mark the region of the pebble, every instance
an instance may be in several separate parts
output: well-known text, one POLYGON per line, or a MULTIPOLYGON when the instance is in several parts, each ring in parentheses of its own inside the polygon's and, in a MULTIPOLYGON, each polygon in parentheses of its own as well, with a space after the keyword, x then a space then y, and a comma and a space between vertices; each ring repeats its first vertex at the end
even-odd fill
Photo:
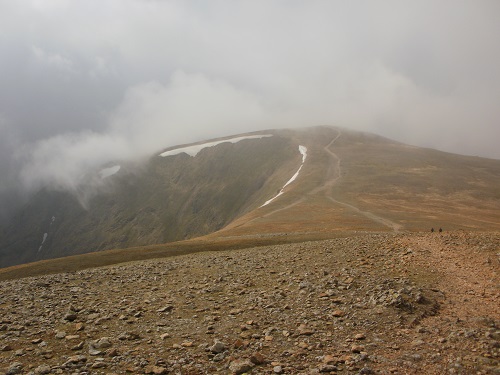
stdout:
POLYGON ((224 352, 226 349, 226 345, 220 341, 215 341, 213 345, 209 348, 211 352, 216 354, 224 352))
POLYGON ((234 374, 239 375, 251 370, 255 365, 249 360, 247 359, 241 359, 239 360, 235 360, 231 362, 229 366, 229 370, 234 374))
POLYGON ((37 367, 34 372, 35 372, 35 374, 45 375, 46 374, 50 374, 52 370, 50 366, 46 365, 41 365, 37 367))
POLYGON ((169 304, 170 305, 167 305, 157 310, 157 312, 171 312, 174 308, 174 306, 169 304))
POLYGON ((23 364, 19 362, 14 362, 9 366, 7 370, 6 375, 10 375, 21 374, 21 372, 22 374, 23 364))
POLYGON ((104 349, 108 348, 112 346, 112 342, 110 338, 108 337, 103 337, 99 339, 91 342, 91 347, 98 349, 104 349))
POLYGON ((318 369, 320 373, 326 373, 335 372, 339 369, 335 366, 330 364, 319 365, 318 369))
POLYGON ((299 335, 302 335, 309 336, 314 334, 314 330, 308 327, 304 324, 300 324, 297 330, 299 335))
POLYGON ((63 319, 71 322, 77 319, 77 314, 71 312, 66 314, 65 315, 63 319))
POLYGON ((253 364, 257 365, 261 365, 266 363, 267 362, 266 358, 263 354, 259 352, 256 352, 251 355, 250 360, 253 364))

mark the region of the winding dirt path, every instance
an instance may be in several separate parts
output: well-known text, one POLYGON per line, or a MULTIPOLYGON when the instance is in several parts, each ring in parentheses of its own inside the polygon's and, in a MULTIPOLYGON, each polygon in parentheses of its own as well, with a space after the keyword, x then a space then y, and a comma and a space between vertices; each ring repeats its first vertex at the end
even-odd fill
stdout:
POLYGON ((328 153, 335 161, 334 165, 335 173, 335 177, 331 179, 321 187, 317 191, 325 190, 325 195, 326 193, 328 199, 335 203, 342 205, 364 216, 373 221, 381 224, 390 228, 395 232, 399 232, 402 228, 402 225, 368 211, 364 211, 357 207, 351 204, 344 202, 338 200, 333 198, 331 190, 341 177, 341 160, 335 153, 330 150, 330 148, 334 143, 341 135, 341 131, 338 129, 338 134, 328 145, 324 147, 324 151, 328 153), (327 189, 331 189, 328 193, 327 189))
POLYGON ((331 201, 344 206, 362 215, 375 222, 377 222, 392 229, 395 232, 399 232, 403 227, 403 226, 383 217, 374 214, 374 213, 367 211, 363 211, 359 208, 353 205, 343 202, 337 200, 331 197, 328 197, 331 201))
POLYGON ((499 305, 500 299, 500 293, 498 285, 499 277, 499 255, 484 251, 480 245, 467 242, 468 237, 467 233, 456 232, 442 235, 436 234, 416 237, 412 237, 408 244, 414 249, 418 249, 412 258, 412 262, 426 269, 432 269, 439 275, 438 288, 446 294, 446 302, 442 307, 442 316, 453 317, 458 321, 487 316, 500 319, 499 305))
POLYGON ((351 204, 337 200, 333 196, 332 188, 336 185, 341 177, 341 158, 330 149, 339 138, 341 137, 342 133, 338 128, 337 133, 327 145, 322 148, 331 158, 333 162, 329 164, 328 170, 326 171, 323 183, 295 201, 283 207, 278 208, 256 217, 244 223, 240 224, 235 227, 240 227, 251 223, 260 219, 269 217, 279 212, 287 210, 303 202, 309 197, 322 192, 328 199, 334 203, 339 204, 355 212, 364 216, 368 219, 383 225, 389 228, 395 232, 399 232, 403 227, 403 226, 388 219, 380 216, 368 211, 364 211, 357 207, 351 204))

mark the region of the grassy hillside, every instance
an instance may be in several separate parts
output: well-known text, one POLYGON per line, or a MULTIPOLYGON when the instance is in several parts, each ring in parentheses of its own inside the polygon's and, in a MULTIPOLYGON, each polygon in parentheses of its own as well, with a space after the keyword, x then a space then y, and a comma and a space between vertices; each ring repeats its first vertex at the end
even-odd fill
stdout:
POLYGON ((265 233, 279 235, 290 233, 317 233, 322 235, 339 231, 427 231, 433 228, 479 230, 500 230, 500 161, 489 159, 459 155, 405 145, 376 135, 328 127, 320 127, 310 131, 304 131, 300 142, 308 146, 308 158, 296 184, 290 187, 288 192, 268 206, 248 213, 211 237, 240 236, 265 233))
POLYGON ((344 132, 332 148, 341 160, 341 178, 332 193, 339 199, 384 216, 398 223, 406 230, 427 230, 433 227, 443 227, 447 229, 486 230, 498 230, 500 226, 500 161, 496 160, 452 154, 429 149, 414 147, 367 135, 344 132))

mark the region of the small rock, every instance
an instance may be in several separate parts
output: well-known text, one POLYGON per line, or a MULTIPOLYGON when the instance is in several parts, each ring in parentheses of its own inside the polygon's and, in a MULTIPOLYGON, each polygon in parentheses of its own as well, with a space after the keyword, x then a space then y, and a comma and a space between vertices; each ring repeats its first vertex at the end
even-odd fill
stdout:
POLYGON ((276 365, 278 366, 274 366, 273 371, 276 374, 281 374, 283 373, 283 369, 282 366, 276 365))
POLYGON ((170 305, 167 305, 157 310, 157 312, 171 312, 173 310, 174 306, 169 304, 170 305))
POLYGON ((216 354, 224 352, 226 350, 226 346, 225 344, 221 342, 216 340, 214 343, 215 344, 211 346, 210 349, 211 352, 216 354))
POLYGON ((213 362, 220 362, 224 360, 226 356, 224 352, 220 353, 219 353, 215 355, 212 359, 213 362))
POLYGON ((55 337, 57 339, 64 339, 66 336, 66 332, 62 331, 57 331, 55 337))
POLYGON ((324 365, 320 365, 318 368, 319 372, 322 373, 326 373, 335 372, 338 370, 336 366, 330 364, 326 364, 324 365))
POLYGON ((231 362, 229 366, 229 371, 230 369, 231 373, 239 375, 251 370, 254 366, 254 365, 250 360, 246 359, 242 360, 235 360, 231 362))
POLYGON ((84 343, 83 341, 78 344, 72 347, 71 346, 71 350, 79 350, 83 349, 84 343))
POLYGON ((255 352, 250 358, 250 360, 253 364, 257 365, 261 365, 266 363, 267 361, 265 357, 259 352, 255 352))
POLYGON ((364 347, 359 345, 354 345, 351 347, 351 351, 354 353, 359 353, 364 350, 364 347))
POLYGON ((308 349, 309 348, 309 344, 305 342, 301 342, 296 345, 300 348, 304 349, 308 349))
POLYGON ((101 361, 97 361, 92 364, 91 368, 95 369, 99 368, 103 368, 107 367, 107 364, 105 362, 101 361))
POLYGON ((110 357, 114 357, 118 356, 118 350, 115 348, 111 348, 106 351, 106 356, 110 357))
POLYGON ((140 335, 136 333, 132 332, 122 332, 118 337, 119 340, 130 340, 128 341, 136 340, 140 339, 140 335))
POLYGON ((314 334, 314 330, 309 328, 304 324, 300 324, 297 331, 299 335, 306 335, 308 336, 314 334))
POLYGON ((9 375, 20 374, 22 371, 23 366, 22 363, 18 362, 13 362, 9 367, 6 373, 6 375, 9 375))
POLYGON ((364 367, 357 373, 361 375, 362 374, 373 374, 374 372, 371 368, 367 367, 364 367))
POLYGON ((89 354, 89 355, 93 356, 97 356, 102 354, 102 351, 99 350, 91 347, 88 352, 89 354))
POLYGON ((8 344, 3 346, 0 349, 0 351, 4 352, 8 351, 12 351, 13 350, 12 346, 11 346, 8 344))
POLYGON ((337 317, 343 317, 345 314, 345 312, 341 310, 335 310, 332 312, 332 316, 337 317))
POLYGON ((70 321, 71 322, 77 319, 77 315, 74 313, 70 312, 66 314, 63 319, 67 321, 70 321))
POLYGON ((108 337, 103 337, 99 339, 94 341, 90 344, 93 348, 98 349, 105 349, 111 347, 112 345, 111 339, 108 337))
POLYGON ((323 358, 323 363, 328 364, 334 364, 338 362, 338 361, 334 356, 330 355, 325 355, 323 358))
POLYGON ((239 349, 243 348, 247 346, 248 346, 248 341, 244 341, 240 339, 236 339, 234 343, 233 344, 234 348, 239 349))
POLYGON ((41 365, 37 367, 34 372, 36 373, 34 374, 42 374, 40 375, 49 374, 51 371, 51 367, 47 365, 41 365))
POLYGON ((167 374, 168 372, 167 368, 160 366, 152 366, 151 371, 152 374, 156 375, 160 375, 167 374))
POLYGON ((363 340, 367 337, 364 334, 360 333, 358 334, 356 334, 355 337, 356 340, 363 340))
POLYGON ((72 364, 76 364, 83 363, 87 361, 87 359, 85 356, 81 355, 75 355, 77 356, 73 356, 69 357, 65 363, 65 365, 72 364))

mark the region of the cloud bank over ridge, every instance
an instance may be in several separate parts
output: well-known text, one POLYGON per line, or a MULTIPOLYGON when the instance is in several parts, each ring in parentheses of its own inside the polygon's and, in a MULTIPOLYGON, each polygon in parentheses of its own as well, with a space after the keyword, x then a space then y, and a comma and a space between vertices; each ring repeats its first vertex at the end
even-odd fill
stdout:
POLYGON ((64 1, 42 2, 0 2, 0 130, 0 174, 9 177, 0 183, 0 198, 21 184, 29 191, 45 186, 72 191, 81 184, 87 171, 116 159, 135 160, 172 145, 260 129, 328 124, 375 132, 404 142, 455 152, 500 158, 497 142, 500 137, 500 110, 497 104, 500 93, 500 50, 496 47, 500 29, 497 19, 500 9, 498 2, 412 1, 351 2, 331 1, 215 1, 211 2, 114 0, 77 2, 64 1))

